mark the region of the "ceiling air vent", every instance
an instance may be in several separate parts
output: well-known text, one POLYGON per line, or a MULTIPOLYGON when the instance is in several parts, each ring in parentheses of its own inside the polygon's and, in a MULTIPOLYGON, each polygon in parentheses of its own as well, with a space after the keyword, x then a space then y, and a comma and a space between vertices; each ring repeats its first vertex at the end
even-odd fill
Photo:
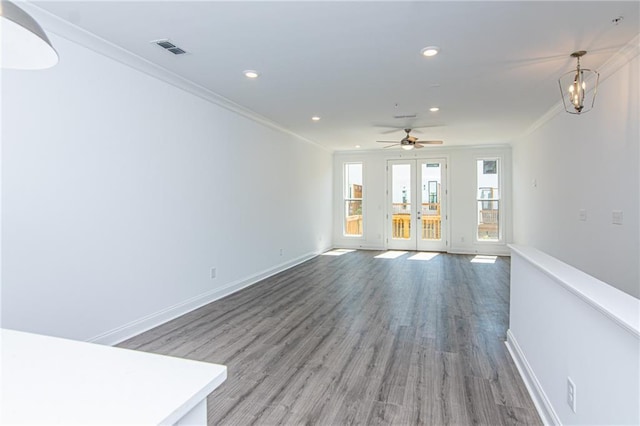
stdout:
POLYGON ((155 40, 151 42, 159 46, 165 50, 170 52, 176 55, 180 55, 185 54, 188 52, 183 49, 177 46, 168 40, 166 39, 163 39, 159 40, 155 40))
POLYGON ((167 49, 168 50, 174 54, 178 55, 188 53, 182 49, 178 47, 176 47, 167 49))

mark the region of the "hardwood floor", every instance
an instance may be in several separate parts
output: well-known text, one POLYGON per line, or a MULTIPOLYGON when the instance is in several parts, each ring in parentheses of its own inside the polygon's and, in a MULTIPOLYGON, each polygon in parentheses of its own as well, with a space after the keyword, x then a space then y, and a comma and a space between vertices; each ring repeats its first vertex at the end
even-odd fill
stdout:
POLYGON ((232 295, 208 305, 122 343, 123 347, 228 365, 228 380, 208 397, 208 424, 237 425, 262 424, 308 424, 327 425, 360 424, 410 425, 479 424, 493 425, 542 424, 505 346, 509 307, 509 258, 498 258, 495 264, 470 263, 473 256, 441 254, 428 261, 410 259, 412 252, 395 259, 374 258, 384 252, 356 251, 339 256, 320 256, 232 295))

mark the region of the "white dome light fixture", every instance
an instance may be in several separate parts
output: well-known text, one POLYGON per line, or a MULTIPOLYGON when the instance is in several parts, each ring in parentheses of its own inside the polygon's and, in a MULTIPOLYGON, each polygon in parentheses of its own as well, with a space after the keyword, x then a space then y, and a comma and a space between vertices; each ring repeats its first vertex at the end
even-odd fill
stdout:
POLYGON ((596 71, 580 67, 580 58, 588 52, 583 50, 574 52, 570 56, 577 59, 577 68, 564 74, 558 80, 564 107, 566 112, 577 115, 590 111, 594 105, 599 79, 599 73, 596 71))
POLYGON ((438 54, 440 49, 436 46, 427 46, 421 50, 421 54, 426 57, 432 57, 438 54))
POLYGON ((428 110, 431 112, 437 112, 441 109, 438 107, 432 107, 428 110))
POLYGON ((0 0, 0 31, 1 49, 0 64, 1 68, 32 70, 45 69, 54 66, 59 60, 58 55, 42 28, 30 15, 14 4, 6 0, 0 0))
POLYGON ((410 150, 414 149, 414 144, 402 144, 401 147, 404 150, 410 150))
POLYGON ((321 120, 321 117, 319 116, 315 116, 311 117, 312 122, 313 121, 317 121, 321 120))
POLYGON ((256 78, 260 75, 257 71, 253 70, 246 70, 242 72, 244 73, 244 74, 247 78, 254 79, 256 78))

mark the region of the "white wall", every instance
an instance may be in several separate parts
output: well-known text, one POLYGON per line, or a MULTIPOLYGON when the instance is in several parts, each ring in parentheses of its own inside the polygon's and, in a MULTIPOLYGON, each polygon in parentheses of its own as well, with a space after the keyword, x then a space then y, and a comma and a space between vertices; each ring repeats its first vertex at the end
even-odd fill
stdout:
POLYGON ((510 320, 507 344, 545 424, 586 425, 636 425, 640 423, 640 362, 640 304, 639 300, 533 248, 514 245, 511 263, 510 320), (575 384, 576 409, 575 413, 567 403, 568 377, 575 384))
POLYGON ((386 166, 388 160, 397 159, 426 158, 446 158, 448 165, 448 187, 449 223, 446 237, 449 242, 448 251, 456 253, 510 254, 506 244, 511 241, 511 148, 507 145, 490 147, 428 147, 418 151, 404 152, 400 149, 356 152, 335 152, 333 165, 334 173, 334 227, 333 240, 335 246, 350 248, 385 249, 388 231, 385 216, 387 212, 387 198, 386 194, 387 178, 386 166), (503 206, 503 242, 477 242, 476 164, 477 158, 492 158, 497 157, 502 158, 503 206), (363 162, 364 171, 363 194, 363 237, 344 237, 343 232, 343 202, 342 198, 343 172, 345 162, 363 162))
POLYGON ((638 59, 636 46, 633 58, 600 83, 594 110, 579 116, 560 112, 534 131, 513 144, 514 226, 514 241, 518 244, 535 247, 587 273, 636 297, 640 297, 640 206, 639 112, 638 59), (624 225, 612 225, 613 210, 623 211, 624 225), (587 221, 581 221, 578 214, 582 208, 586 211, 587 221), (535 179, 538 187, 532 186, 535 179))
POLYGON ((293 136, 255 122, 67 40, 50 35, 61 59, 57 67, 39 72, 2 71, 2 327, 110 344, 307 258, 331 246, 332 159, 331 154, 293 136), (210 279, 210 267, 217 267, 217 278, 210 279))

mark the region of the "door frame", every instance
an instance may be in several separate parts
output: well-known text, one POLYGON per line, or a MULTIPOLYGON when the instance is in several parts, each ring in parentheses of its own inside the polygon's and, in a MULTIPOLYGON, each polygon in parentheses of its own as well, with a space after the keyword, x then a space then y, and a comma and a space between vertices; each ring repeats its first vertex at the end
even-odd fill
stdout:
POLYGON ((385 212, 385 249, 390 250, 431 251, 447 252, 449 248, 449 191, 448 187, 449 177, 449 171, 448 167, 449 159, 447 155, 431 155, 418 157, 386 159, 386 194, 385 201, 386 205, 385 212), (441 240, 432 242, 421 240, 418 234, 422 227, 418 227, 418 203, 421 179, 421 167, 423 163, 438 162, 443 166, 441 172, 441 195, 440 200, 441 222, 441 240), (393 215, 392 202, 392 164, 411 164, 411 182, 412 186, 410 202, 412 206, 411 215, 411 225, 414 231, 413 238, 404 241, 400 240, 392 240, 393 215))

